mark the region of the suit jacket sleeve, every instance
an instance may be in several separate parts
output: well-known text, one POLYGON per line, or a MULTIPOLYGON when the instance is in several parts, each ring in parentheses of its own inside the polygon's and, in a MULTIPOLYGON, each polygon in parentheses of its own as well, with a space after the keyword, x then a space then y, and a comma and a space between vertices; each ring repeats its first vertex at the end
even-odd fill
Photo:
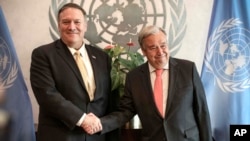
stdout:
MULTIPOLYGON (((52 64, 55 62, 51 62, 48 60, 53 59, 47 56, 51 53, 46 52, 49 51, 41 48, 38 48, 33 51, 32 56, 31 71, 30 69, 31 78, 31 82, 32 88, 38 103, 40 107, 40 115, 38 116, 47 117, 50 115, 52 119, 53 118, 57 119, 60 117, 60 121, 67 125, 68 127, 72 129, 83 114, 83 111, 69 100, 66 99, 60 91, 58 91, 56 82, 55 77, 59 77, 54 75, 53 65, 57 68, 59 64, 52 64), (72 115, 73 116, 68 116, 68 115, 72 115)), ((48 125, 48 120, 45 119, 43 120, 39 122, 46 122, 48 125)), ((57 71, 58 75, 62 72, 57 71)), ((62 79, 61 81, 66 81, 62 79)))

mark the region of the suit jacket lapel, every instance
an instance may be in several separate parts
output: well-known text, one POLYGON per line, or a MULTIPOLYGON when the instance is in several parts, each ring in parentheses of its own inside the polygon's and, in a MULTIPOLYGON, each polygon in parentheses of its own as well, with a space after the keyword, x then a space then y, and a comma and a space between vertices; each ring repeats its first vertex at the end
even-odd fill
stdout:
POLYGON ((165 117, 167 117, 169 110, 171 107, 172 106, 171 103, 173 101, 174 97, 175 89, 176 81, 178 76, 179 70, 179 68, 176 61, 172 58, 170 58, 169 65, 169 87, 168 94, 167 105, 165 113, 165 117))
POLYGON ((100 81, 96 79, 99 79, 99 77, 96 77, 98 72, 96 71, 99 70, 98 67, 97 61, 97 57, 98 55, 94 53, 91 49, 91 46, 87 45, 85 45, 86 49, 86 50, 88 54, 89 59, 92 66, 93 72, 93 74, 95 78, 95 80, 94 78, 96 87, 99 87, 97 85, 99 84, 97 83, 96 82, 100 81))
POLYGON ((148 61, 146 64, 145 62, 141 68, 142 73, 140 74, 143 74, 141 79, 143 80, 141 81, 145 87, 146 92, 148 93, 151 98, 153 103, 154 103, 154 95, 153 90, 151 84, 150 74, 148 65, 148 61))
POLYGON ((59 55, 61 56, 62 60, 64 60, 72 70, 81 83, 81 84, 85 89, 85 85, 81 76, 81 74, 79 70, 78 69, 77 65, 73 56, 65 44, 60 40, 56 43, 56 47, 59 55))
POLYGON ((143 64, 141 68, 141 72, 143 72, 140 74, 143 74, 141 78, 141 81, 139 82, 142 82, 145 89, 145 93, 143 94, 147 94, 150 103, 148 103, 154 107, 153 109, 157 112, 155 113, 158 113, 160 117, 161 116, 160 112, 159 112, 154 99, 154 94, 153 89, 151 83, 150 73, 149 71, 148 62, 147 62, 143 64))
MULTIPOLYGON (((169 85, 168 96, 165 114, 165 118, 167 118, 170 107, 171 109, 172 104, 171 104, 174 98, 175 88, 177 77, 178 77, 179 69, 177 62, 172 58, 170 58, 169 65, 169 85)), ((157 107, 154 100, 154 95, 153 90, 151 84, 150 74, 149 70, 148 65, 146 62, 141 68, 142 76, 142 81, 141 81, 145 87, 145 91, 149 96, 150 99, 152 99, 152 105, 154 105, 156 112, 160 114, 158 111, 157 107)))

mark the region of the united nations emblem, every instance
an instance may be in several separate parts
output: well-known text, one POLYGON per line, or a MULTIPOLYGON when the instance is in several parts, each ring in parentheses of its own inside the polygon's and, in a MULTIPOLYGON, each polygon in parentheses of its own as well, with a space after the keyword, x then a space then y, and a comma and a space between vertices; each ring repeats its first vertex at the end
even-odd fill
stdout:
POLYGON ((217 83, 219 87, 222 91, 231 93, 240 92, 250 87, 249 69, 250 67, 250 31, 240 26, 242 22, 238 19, 230 19, 222 22, 214 31, 209 38, 208 47, 207 53, 205 57, 205 64, 208 69, 208 71, 214 74, 217 83))
POLYGON ((1 92, 8 88, 12 86, 14 82, 17 77, 17 74, 18 70, 17 65, 9 49, 8 45, 2 37, 0 35, 0 92, 1 92))
MULTIPOLYGON (((138 0, 94 0, 90 1, 84 0, 79 1, 79 5, 83 7, 87 11, 88 15, 88 30, 85 35, 85 37, 89 42, 91 44, 98 47, 104 47, 111 43, 111 42, 116 43, 122 46, 128 46, 126 45, 131 39, 135 44, 135 48, 131 48, 131 51, 136 51, 140 48, 137 42, 137 34, 142 28, 148 24, 157 25, 163 28, 168 27, 168 40, 170 51, 173 56, 180 50, 181 44, 186 32, 186 11, 183 0, 168 0, 168 5, 166 5, 166 1, 162 0, 163 1, 153 0, 148 1, 138 0), (167 21, 167 16, 169 17, 167 21)), ((66 0, 56 1, 52 0, 51 6, 49 10, 49 16, 51 25, 50 30, 51 37, 55 40, 59 38, 59 34, 57 28, 57 23, 56 16, 58 10, 63 4, 70 2, 66 0)))

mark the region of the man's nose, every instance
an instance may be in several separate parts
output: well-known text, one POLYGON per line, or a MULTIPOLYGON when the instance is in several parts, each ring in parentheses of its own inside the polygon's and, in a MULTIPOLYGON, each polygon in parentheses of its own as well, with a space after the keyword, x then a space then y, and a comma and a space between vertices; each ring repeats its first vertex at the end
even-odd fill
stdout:
POLYGON ((69 25, 69 29, 73 30, 76 29, 76 26, 74 22, 72 20, 69 25))
POLYGON ((163 48, 160 47, 162 46, 157 46, 157 53, 162 53, 163 52, 163 48))

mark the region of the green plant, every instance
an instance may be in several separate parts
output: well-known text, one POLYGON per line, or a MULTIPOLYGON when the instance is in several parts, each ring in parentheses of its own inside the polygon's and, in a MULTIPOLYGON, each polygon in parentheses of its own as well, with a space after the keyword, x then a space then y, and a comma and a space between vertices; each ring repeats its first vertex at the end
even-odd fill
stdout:
POLYGON ((112 91, 117 90, 119 91, 120 96, 123 95, 123 91, 125 83, 125 78, 127 73, 131 70, 140 65, 144 62, 144 59, 141 53, 137 52, 130 52, 130 48, 134 46, 135 45, 131 42, 129 42, 128 44, 127 42, 128 48, 126 48, 117 44, 115 45, 110 44, 110 45, 104 48, 104 51, 111 57, 112 61, 111 80, 112 78, 112 91))

